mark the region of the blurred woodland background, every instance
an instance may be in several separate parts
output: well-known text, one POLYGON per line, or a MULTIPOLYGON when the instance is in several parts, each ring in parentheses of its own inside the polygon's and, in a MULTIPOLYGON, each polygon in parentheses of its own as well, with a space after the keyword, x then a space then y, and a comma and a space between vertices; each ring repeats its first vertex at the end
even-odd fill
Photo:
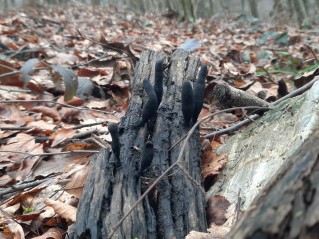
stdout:
POLYGON ((225 16, 225 13, 234 14, 238 14, 242 17, 257 18, 266 21, 274 22, 277 24, 297 24, 301 27, 310 28, 318 21, 319 0, 261 0, 257 1, 253 0, 1 0, 0 5, 1 9, 10 9, 18 7, 33 7, 38 6, 43 7, 47 7, 48 5, 73 3, 94 5, 98 7, 102 6, 106 6, 110 4, 119 8, 130 10, 140 13, 155 13, 169 14, 173 17, 175 17, 192 22, 199 18, 215 18, 221 16, 225 16))

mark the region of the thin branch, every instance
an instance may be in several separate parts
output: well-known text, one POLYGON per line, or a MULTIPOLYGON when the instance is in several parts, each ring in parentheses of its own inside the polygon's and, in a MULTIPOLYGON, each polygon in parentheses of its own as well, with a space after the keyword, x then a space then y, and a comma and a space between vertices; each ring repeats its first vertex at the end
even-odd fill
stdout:
POLYGON ((189 180, 200 189, 203 195, 205 195, 205 191, 201 185, 193 178, 181 164, 177 164, 178 168, 182 171, 189 180))
POLYGON ((0 103, 50 103, 57 104, 62 106, 76 109, 81 111, 82 110, 86 110, 98 112, 108 114, 113 114, 113 116, 115 112, 111 112, 100 110, 91 109, 82 107, 78 107, 67 104, 57 102, 48 100, 5 100, 1 100, 0 103))
POLYGON ((89 127, 97 125, 104 124, 109 122, 109 120, 107 120, 103 121, 94 123, 83 124, 78 126, 70 127, 73 129, 78 129, 86 127, 89 127))
MULTIPOLYGON (((0 75, 0 79, 1 78, 13 75, 18 74, 20 74, 20 72, 15 70, 14 71, 6 73, 0 75)), ((3 68, 4 65, 0 64, 3 68)))
POLYGON ((241 121, 238 123, 228 128, 224 129, 208 134, 204 135, 203 138, 208 139, 212 138, 225 134, 229 134, 239 129, 243 126, 249 123, 253 120, 255 120, 260 116, 257 114, 250 116, 249 120, 247 117, 245 120, 241 121))
POLYGON ((102 148, 106 148, 110 147, 110 144, 109 144, 105 141, 101 139, 101 138, 94 134, 92 134, 91 138, 90 138, 92 142, 96 144, 97 145, 98 145, 102 148))
MULTIPOLYGON (((84 124, 76 126, 70 127, 68 128, 71 129, 80 129, 82 128, 94 126, 107 123, 110 121, 106 120, 104 121, 93 123, 84 124)), ((30 130, 36 127, 0 127, 0 130, 30 130)), ((37 128, 40 130, 44 130, 46 129, 37 128)), ((51 130, 54 132, 57 130, 51 130)), ((44 137, 47 138, 49 137, 44 137)), ((77 137, 72 137, 75 138, 77 137)))
POLYGON ((137 206, 148 194, 168 172, 180 163, 182 159, 185 148, 189 139, 195 130, 198 125, 202 122, 216 115, 238 109, 262 109, 266 110, 272 109, 268 107, 248 106, 246 107, 236 107, 223 110, 211 114, 203 118, 198 121, 194 125, 189 131, 185 140, 180 150, 180 152, 177 160, 159 176, 141 196, 135 203, 131 208, 121 219, 115 226, 110 234, 109 239, 111 239, 118 228, 131 213, 137 206))
POLYGON ((170 147, 168 151, 170 151, 177 145, 185 139, 188 134, 187 132, 186 134, 175 143, 170 147))
MULTIPOLYGON (((31 90, 27 90, 13 89, 15 90, 11 89, 6 89, 0 88, 0 90, 6 91, 9 92, 17 92, 28 93, 32 93, 32 91, 31 90)), ((0 74, 0 78, 4 75, 2 74, 1 76, 0 74)))
MULTIPOLYGON (((219 136, 224 134, 228 134, 233 132, 239 129, 243 126, 251 122, 252 119, 255 120, 260 116, 257 114, 254 115, 250 116, 250 119, 246 119, 230 127, 219 131, 204 135, 203 137, 206 139, 215 138, 213 137, 219 136)), ((315 82, 319 79, 319 76, 316 76, 314 79, 300 88, 294 91, 283 97, 272 103, 273 107, 274 106, 287 99, 290 98, 294 97, 301 94, 310 89, 315 82)))
MULTIPOLYGON (((21 74, 21 72, 16 70, 16 69, 13 68, 2 64, 0 64, 0 66, 7 69, 12 70, 12 72, 5 73, 0 75, 0 78, 16 74, 21 74)), ((32 76, 26 75, 24 76, 26 77, 30 80, 34 80, 36 83, 36 80, 31 77, 32 76)))
MULTIPOLYGON (((1 67, 11 70, 15 72, 15 74, 20 73, 22 72, 18 71, 14 68, 7 66, 3 64, 0 64, 1 67)), ((13 72, 8 72, 11 73, 13 72)))
POLYGON ((269 80, 275 84, 277 84, 272 78, 270 74, 266 68, 262 66, 261 68, 264 72, 265 71, 266 74, 269 80))
POLYGON ((10 150, 0 150, 0 153, 14 153, 26 155, 29 157, 43 156, 60 155, 76 153, 97 153, 100 151, 92 150, 74 150, 62 152, 47 153, 33 154, 25 152, 10 150))
POLYGON ((4 195, 18 191, 24 190, 24 189, 36 186, 40 184, 49 180, 48 178, 40 180, 30 182, 22 183, 18 185, 14 185, 9 188, 8 188, 1 190, 0 191, 0 197, 4 196, 4 195))
POLYGON ((0 130, 14 130, 12 131, 19 130, 29 130, 33 128, 34 127, 0 127, 0 130))

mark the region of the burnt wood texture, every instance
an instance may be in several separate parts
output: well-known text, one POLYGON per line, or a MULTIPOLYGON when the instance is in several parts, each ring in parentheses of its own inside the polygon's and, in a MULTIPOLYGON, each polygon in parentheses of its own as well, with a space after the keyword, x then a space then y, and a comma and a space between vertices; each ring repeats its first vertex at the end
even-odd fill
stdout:
POLYGON ((194 109, 194 108, 193 89, 191 84, 188 80, 184 82, 182 88, 182 109, 184 120, 184 124, 187 128, 188 127, 190 126, 190 122, 193 115, 194 109))
POLYGON ((120 150, 120 143, 119 139, 118 126, 114 123, 110 123, 108 126, 109 133, 111 134, 112 140, 111 144, 112 150, 112 151, 119 160, 120 150))
POLYGON ((141 122, 139 126, 142 126, 151 119, 155 117, 157 111, 158 105, 158 101, 157 96, 155 93, 154 89, 149 80, 145 79, 144 79, 143 83, 144 89, 147 94, 148 98, 148 100, 144 107, 143 106, 142 117, 141 122))
MULTIPOLYGON (((193 84, 197 74, 199 65, 199 59, 191 56, 183 50, 176 50, 169 56, 156 52, 151 51, 143 52, 135 68, 135 74, 132 84, 132 95, 128 109, 118 127, 120 150, 119 154, 120 167, 116 167, 118 158, 107 149, 102 149, 93 161, 78 208, 74 238, 90 238, 94 239, 109 238, 121 218, 127 213, 142 194, 158 176, 177 160, 181 144, 169 150, 176 143, 189 131, 184 125, 184 119, 182 111, 182 88, 183 82, 188 80, 193 84), (163 81, 163 95, 155 116, 142 126, 136 127, 141 121, 143 109, 150 98, 144 90, 143 80, 148 79, 154 88, 155 74, 163 65, 155 67, 156 62, 164 59, 170 62, 165 70, 163 81)), ((198 128, 189 140, 181 163, 189 175, 187 175, 176 167, 158 183, 156 187, 148 195, 132 212, 116 230, 112 237, 117 239, 134 238, 144 239, 169 238, 184 238, 191 230, 202 231, 207 230, 204 196, 201 189, 194 181, 195 179, 198 185, 202 185, 200 165, 200 153, 201 147, 198 128)))
POLYGON ((159 105, 162 99, 163 93, 163 80, 164 76, 163 67, 163 60, 161 59, 162 60, 158 60, 155 65, 155 77, 154 90, 157 96, 158 102, 159 105))
POLYGON ((198 78, 194 85, 194 94, 193 92, 194 100, 194 105, 193 118, 192 116, 193 123, 197 123, 197 119, 201 111, 203 105, 205 92, 205 80, 208 73, 208 70, 206 65, 203 65, 200 70, 199 73, 198 78))

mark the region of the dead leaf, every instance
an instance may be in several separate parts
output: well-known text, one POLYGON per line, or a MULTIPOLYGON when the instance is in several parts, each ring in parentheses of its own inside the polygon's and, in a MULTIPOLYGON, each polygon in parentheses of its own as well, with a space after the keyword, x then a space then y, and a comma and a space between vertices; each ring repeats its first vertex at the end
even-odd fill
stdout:
POLYGON ((37 112, 43 113, 44 115, 48 116, 54 120, 55 121, 61 121, 61 117, 58 111, 54 108, 52 108, 44 106, 37 106, 32 108, 32 111, 37 112))
POLYGON ((62 119, 64 120, 73 119, 71 118, 76 118, 80 111, 80 110, 72 108, 62 107, 62 108, 59 112, 61 116, 62 119))
POLYGON ((50 135, 56 126, 55 124, 48 122, 47 122, 43 120, 36 120, 38 121, 34 121, 28 122, 26 126, 29 127, 34 127, 34 130, 38 130, 46 134, 46 135, 50 135))
POLYGON ((195 231, 191 231, 185 238, 186 239, 213 239, 209 233, 195 231))
POLYGON ((63 129, 59 129, 53 133, 50 137, 51 141, 52 139, 53 141, 51 146, 54 147, 69 139, 71 139, 75 134, 75 130, 71 129, 61 128, 63 129))
POLYGON ((84 184, 88 174, 90 168, 90 164, 88 164, 80 170, 76 171, 71 177, 71 180, 67 183, 66 188, 68 188, 67 192, 72 195, 78 198, 79 199, 81 198, 83 191, 84 184), (75 189, 72 189, 73 188, 75 189))
POLYGON ((230 232, 231 228, 229 227, 223 226, 211 225, 208 229, 209 235, 214 238, 214 237, 217 238, 225 238, 228 233, 230 232))
POLYGON ((33 211, 33 212, 21 215, 17 215, 16 214, 15 219, 22 221, 37 220, 38 220, 38 219, 40 215, 40 214, 44 212, 44 210, 40 210, 42 211, 33 211))
POLYGON ((8 217, 8 216, 12 217, 17 213, 20 208, 21 204, 20 203, 16 203, 16 204, 11 206, 7 205, 3 205, 1 206, 0 215, 1 219, 3 217, 8 217))
POLYGON ((30 117, 25 115, 21 110, 17 104, 0 104, 1 121, 1 125, 4 127, 7 126, 3 123, 9 124, 13 126, 18 127, 24 125, 26 122, 31 121, 30 117))
POLYGON ((51 228, 46 232, 42 235, 37 237, 33 237, 32 239, 63 239, 63 235, 62 234, 61 229, 54 227, 55 228, 51 228))
POLYGON ((95 145, 91 143, 84 143, 77 142, 73 143, 66 145, 62 148, 62 152, 68 151, 79 150, 98 150, 98 147, 95 145))
POLYGON ((5 239, 25 239, 23 228, 22 229, 21 225, 10 219, 6 219, 2 218, 0 220, 0 226, 2 229, 0 232, 0 238, 5 239))
POLYGON ((222 144, 216 141, 208 142, 210 141, 206 139, 202 144, 203 149, 202 158, 201 156, 202 164, 202 175, 205 180, 208 176, 214 176, 219 174, 221 170, 227 162, 227 155, 225 154, 217 155, 216 153, 216 149, 222 144))
POLYGON ((227 219, 225 215, 229 206, 230 206, 230 202, 224 197, 219 195, 215 195, 210 198, 209 199, 207 202, 207 210, 206 208, 207 216, 207 220, 209 225, 213 224, 218 225, 223 225, 226 221, 227 219))
POLYGON ((33 167, 35 163, 39 160, 39 156, 29 157, 28 155, 17 153, 19 152, 23 152, 31 154, 39 154, 43 153, 43 145, 35 142, 34 137, 24 133, 19 133, 16 137, 9 139, 6 145, 1 145, 0 150, 11 151, 14 152, 1 152, 0 155, 1 160, 8 159, 13 163, 6 169, 9 176, 18 180, 22 180, 29 174, 33 167))
POLYGON ((38 185, 37 187, 33 188, 28 191, 24 192, 22 192, 17 195, 8 202, 8 205, 11 206, 16 204, 22 202, 25 198, 32 197, 32 198, 44 189, 46 188, 46 185, 38 185))
MULTIPOLYGON (((18 71, 16 71, 18 72, 12 75, 4 76, 0 77, 0 81, 1 85, 7 85, 18 86, 22 87, 23 86, 23 82, 20 79, 20 75, 18 71)), ((14 65, 9 62, 5 61, 0 59, 0 75, 9 73, 14 71, 15 67, 14 65)))
POLYGON ((79 70, 78 69, 77 75, 80 77, 91 77, 89 78, 95 77, 99 75, 100 75, 100 71, 97 69, 83 68, 79 70))
MULTIPOLYGON (((0 177, 0 188, 4 188, 14 185, 16 182, 16 180, 10 176, 8 175, 3 175, 1 176, 0 177)), ((2 166, 5 167, 5 165, 2 161, 2 166)))
POLYGON ((64 97, 60 97, 57 102, 59 103, 66 104, 73 106, 80 106, 84 104, 85 102, 84 100, 78 97, 74 96, 72 99, 66 102, 65 100, 64 102, 64 97))
POLYGON ((61 202, 59 202, 49 199, 47 199, 44 201, 45 205, 46 205, 53 208, 55 212, 65 219, 69 222, 75 222, 76 220, 76 215, 77 209, 74 207, 61 202))
POLYGON ((314 77, 319 75, 319 67, 317 67, 317 68, 311 71, 305 73, 301 76, 295 79, 294 81, 294 85, 298 88, 302 87, 304 85, 309 82, 313 79, 314 79, 314 77))
POLYGON ((55 213, 53 208, 49 207, 45 207, 43 213, 41 213, 39 221, 40 220, 44 225, 49 226, 54 226, 61 221, 60 215, 59 217, 56 213, 55 213))

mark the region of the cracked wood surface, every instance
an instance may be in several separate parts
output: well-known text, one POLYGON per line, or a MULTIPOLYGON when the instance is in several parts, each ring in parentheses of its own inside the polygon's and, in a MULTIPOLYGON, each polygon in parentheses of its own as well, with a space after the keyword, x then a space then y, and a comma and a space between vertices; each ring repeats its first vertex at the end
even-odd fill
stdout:
MULTIPOLYGON (((187 133, 189 129, 184 127, 181 106, 181 90, 183 81, 188 80, 194 82, 199 65, 199 58, 191 57, 187 52, 180 50, 175 50, 170 57, 160 53, 149 51, 142 54, 139 62, 136 66, 134 78, 132 84, 132 95, 128 109, 119 126, 120 140, 121 144, 120 155, 121 167, 116 167, 114 155, 110 154, 106 149, 101 150, 93 162, 78 209, 75 238, 108 238, 114 227, 127 211, 131 208, 148 186, 154 180, 178 158, 180 144, 169 151, 170 147, 187 133), (157 112, 157 117, 149 122, 143 127, 135 127, 140 119, 143 106, 147 101, 147 96, 143 88, 143 79, 148 78, 154 86, 155 61, 166 57, 170 62, 165 72, 163 97, 157 112), (142 153, 138 149, 142 149, 144 143, 150 139, 154 145, 154 156, 150 167, 144 174, 142 178, 136 177, 142 153)), ((205 199, 199 187, 195 185, 184 173, 176 168, 169 173, 144 200, 128 217, 116 231, 112 238, 183 238, 192 230, 203 231, 207 230, 205 211, 205 199)), ((183 164, 189 175, 201 185, 200 160, 200 152, 201 148, 198 129, 191 138, 184 156, 183 164)))

